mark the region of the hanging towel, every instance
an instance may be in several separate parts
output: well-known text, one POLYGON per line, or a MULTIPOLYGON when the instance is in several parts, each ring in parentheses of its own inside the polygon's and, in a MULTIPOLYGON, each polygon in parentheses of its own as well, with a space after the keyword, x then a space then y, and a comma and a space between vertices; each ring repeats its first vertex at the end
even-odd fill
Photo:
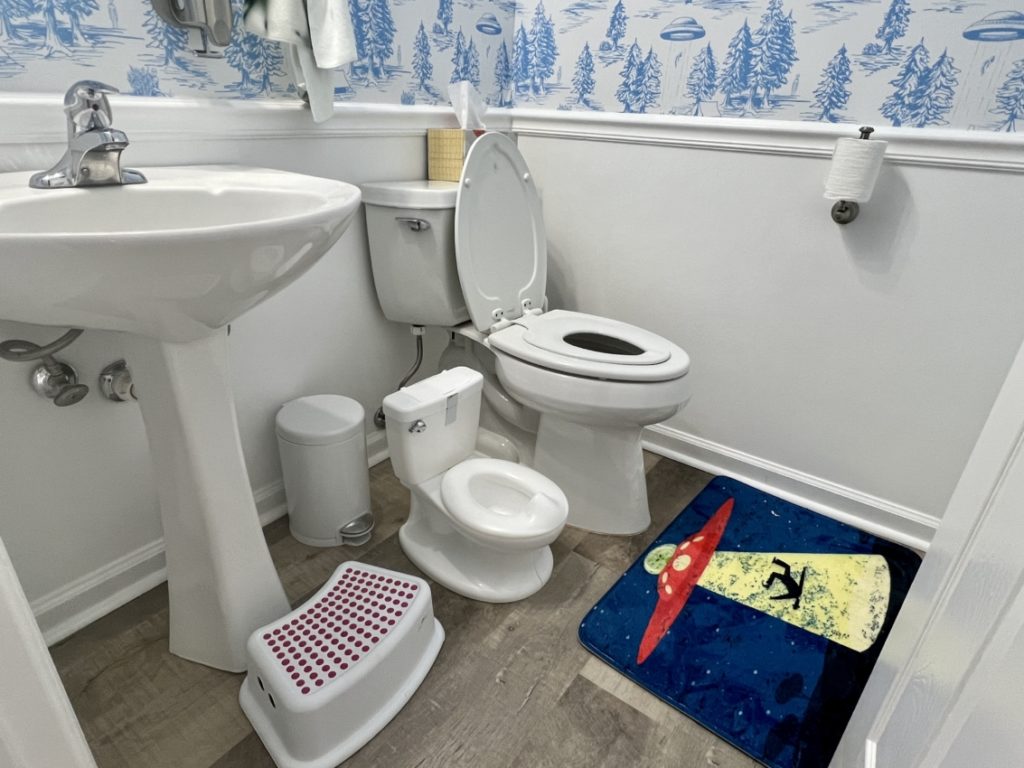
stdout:
POLYGON ((334 87, 334 69, 357 59, 355 39, 347 4, 331 0, 248 0, 244 14, 244 27, 250 32, 283 44, 287 61, 297 88, 308 99, 315 123, 324 122, 333 115, 334 87))
POLYGON ((358 58, 354 31, 348 3, 337 0, 306 0, 308 24, 315 61, 319 68, 334 69, 353 62, 358 58))

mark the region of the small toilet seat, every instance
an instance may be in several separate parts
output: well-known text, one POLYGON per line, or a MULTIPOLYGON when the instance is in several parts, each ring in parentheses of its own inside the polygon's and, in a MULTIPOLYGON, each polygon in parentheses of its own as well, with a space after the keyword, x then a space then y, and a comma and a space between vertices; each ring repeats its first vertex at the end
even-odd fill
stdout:
POLYGON ((690 359, 684 350, 661 336, 641 328, 608 318, 576 312, 553 310, 545 313, 526 315, 513 321, 512 325, 489 334, 488 343, 495 350, 546 369, 589 378, 616 381, 657 382, 681 378, 689 371, 690 359))
POLYGON ((550 479, 530 468, 504 460, 484 458, 465 460, 445 473, 441 485, 441 498, 451 520, 468 535, 479 540, 501 543, 502 547, 531 548, 543 546, 556 538, 567 520, 568 502, 562 490, 550 479))

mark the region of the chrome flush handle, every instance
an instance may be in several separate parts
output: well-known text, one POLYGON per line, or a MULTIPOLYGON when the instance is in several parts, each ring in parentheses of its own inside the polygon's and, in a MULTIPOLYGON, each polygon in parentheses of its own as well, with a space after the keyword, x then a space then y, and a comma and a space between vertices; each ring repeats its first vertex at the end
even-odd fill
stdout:
POLYGON ((409 227, 410 231, 418 232, 428 230, 430 229, 430 223, 423 219, 412 217, 396 217, 396 221, 409 227))

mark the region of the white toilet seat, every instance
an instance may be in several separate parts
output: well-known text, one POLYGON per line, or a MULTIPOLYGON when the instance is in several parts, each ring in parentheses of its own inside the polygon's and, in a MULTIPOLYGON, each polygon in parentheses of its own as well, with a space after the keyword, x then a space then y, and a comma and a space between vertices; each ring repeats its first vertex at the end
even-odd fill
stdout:
POLYGON ((658 382, 680 378, 688 372, 690 361, 686 351, 664 338, 642 328, 608 318, 576 312, 553 310, 545 313, 528 315, 516 319, 509 327, 489 333, 488 342, 495 350, 546 369, 589 378, 617 381, 658 382), (581 347, 580 343, 593 347, 621 348, 620 352, 581 347), (572 344, 573 338, 581 335, 583 340, 572 344))
POLYGON ((530 468, 504 460, 477 458, 465 460, 446 472, 441 482, 441 500, 453 523, 471 537, 500 544, 504 548, 534 548, 548 544, 556 538, 567 520, 568 503, 562 490, 551 480, 530 468))

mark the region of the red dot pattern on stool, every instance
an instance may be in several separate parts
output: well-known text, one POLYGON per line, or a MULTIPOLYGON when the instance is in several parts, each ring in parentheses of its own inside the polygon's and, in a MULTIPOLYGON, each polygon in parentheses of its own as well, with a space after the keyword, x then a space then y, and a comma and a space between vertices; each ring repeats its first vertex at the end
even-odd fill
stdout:
POLYGON ((263 641, 288 678, 302 695, 314 693, 351 668, 374 649, 397 625, 408 612, 409 607, 419 595, 419 585, 405 579, 348 566, 344 571, 336 575, 329 589, 323 592, 313 604, 304 606, 300 614, 266 630, 262 636, 263 641))

